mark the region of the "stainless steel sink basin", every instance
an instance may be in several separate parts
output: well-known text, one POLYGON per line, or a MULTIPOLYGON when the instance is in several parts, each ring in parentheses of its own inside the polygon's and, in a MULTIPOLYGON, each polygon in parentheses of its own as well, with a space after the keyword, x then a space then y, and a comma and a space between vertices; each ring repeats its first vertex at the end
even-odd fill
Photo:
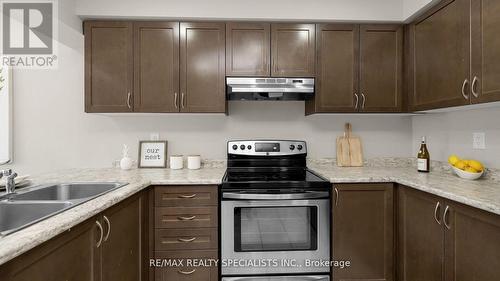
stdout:
POLYGON ((27 188, 12 194, 0 196, 0 236, 5 236, 35 223, 78 205, 125 185, 126 183, 102 183, 69 183, 46 185, 27 188))
POLYGON ((29 225, 33 224, 49 216, 54 215, 63 210, 70 208, 73 204, 70 202, 13 202, 8 201, 6 202, 0 202, 0 235, 7 235, 29 225))
POLYGON ((23 193, 15 194, 10 197, 12 200, 33 201, 43 200, 44 201, 68 201, 85 199, 98 196, 104 193, 124 185, 120 183, 71 183, 69 184, 59 184, 46 186, 34 189, 23 193))

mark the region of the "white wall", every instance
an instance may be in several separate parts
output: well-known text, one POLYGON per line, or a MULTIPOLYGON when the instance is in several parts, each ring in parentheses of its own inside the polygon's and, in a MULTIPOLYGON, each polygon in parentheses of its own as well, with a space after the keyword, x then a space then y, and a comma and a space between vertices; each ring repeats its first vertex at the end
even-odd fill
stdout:
POLYGON ((339 21, 398 21, 402 21, 403 0, 312 0, 308 1, 296 0, 174 0, 77 0, 77 14, 83 17, 143 17, 176 18, 230 19, 261 19, 284 20, 339 21))
POLYGON ((470 110, 463 110, 446 113, 439 113, 413 117, 412 123, 413 129, 413 150, 418 151, 420 137, 424 135, 428 137, 428 146, 432 160, 437 160, 446 161, 449 155, 454 154, 464 158, 471 158, 480 160, 490 167, 500 168, 500 108, 489 108, 470 110), (472 149, 472 136, 474 132, 482 132, 486 133, 486 150, 478 150, 472 149))

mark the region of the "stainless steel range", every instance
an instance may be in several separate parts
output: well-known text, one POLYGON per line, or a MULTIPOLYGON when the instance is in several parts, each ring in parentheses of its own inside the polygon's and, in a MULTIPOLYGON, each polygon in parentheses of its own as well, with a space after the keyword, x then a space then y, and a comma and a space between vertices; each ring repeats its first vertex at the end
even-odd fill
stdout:
POLYGON ((329 267, 314 266, 310 261, 330 260, 330 183, 306 168, 307 145, 302 141, 264 140, 252 141, 228 141, 228 168, 222 184, 221 209, 221 251, 223 264, 222 269, 223 281, 251 280, 329 280, 329 267))

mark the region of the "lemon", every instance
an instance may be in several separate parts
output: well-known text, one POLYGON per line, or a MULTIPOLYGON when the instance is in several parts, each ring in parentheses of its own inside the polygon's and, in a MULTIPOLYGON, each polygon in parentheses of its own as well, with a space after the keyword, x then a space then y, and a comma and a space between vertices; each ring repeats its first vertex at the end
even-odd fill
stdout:
POLYGON ((457 162, 461 161, 460 160, 460 158, 459 157, 455 155, 451 155, 448 159, 448 161, 451 165, 455 166, 457 162))
POLYGON ((468 166, 467 163, 463 160, 459 160, 459 161, 455 163, 455 167, 462 170, 466 170, 464 169, 468 166))
POLYGON ((476 160, 469 160, 468 162, 468 166, 469 166, 479 172, 483 171, 484 167, 483 167, 482 163, 476 160))
POLYGON ((472 167, 469 166, 465 168, 466 173, 467 172, 474 173, 478 173, 478 170, 477 170, 472 167))

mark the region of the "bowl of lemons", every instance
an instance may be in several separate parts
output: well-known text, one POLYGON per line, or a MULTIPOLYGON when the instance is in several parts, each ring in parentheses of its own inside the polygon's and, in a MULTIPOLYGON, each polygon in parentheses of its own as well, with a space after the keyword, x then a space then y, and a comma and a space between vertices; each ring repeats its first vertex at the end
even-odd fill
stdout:
POLYGON ((457 176, 464 179, 473 180, 479 179, 484 173, 484 167, 480 161, 474 160, 461 159, 455 155, 451 155, 448 159, 448 161, 451 165, 453 170, 457 176))

